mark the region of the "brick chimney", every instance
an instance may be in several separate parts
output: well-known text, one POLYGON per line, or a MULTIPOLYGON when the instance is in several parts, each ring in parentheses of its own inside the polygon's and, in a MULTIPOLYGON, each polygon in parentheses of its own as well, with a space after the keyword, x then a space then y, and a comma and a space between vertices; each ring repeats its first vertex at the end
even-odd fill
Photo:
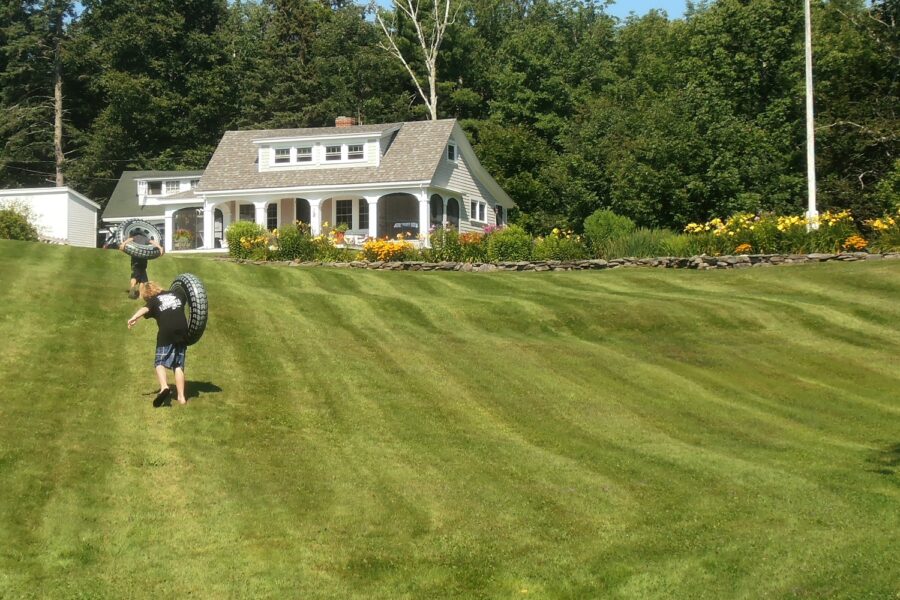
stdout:
POLYGON ((335 127, 339 128, 346 127, 350 127, 356 125, 356 119, 352 117, 338 116, 335 120, 335 127))

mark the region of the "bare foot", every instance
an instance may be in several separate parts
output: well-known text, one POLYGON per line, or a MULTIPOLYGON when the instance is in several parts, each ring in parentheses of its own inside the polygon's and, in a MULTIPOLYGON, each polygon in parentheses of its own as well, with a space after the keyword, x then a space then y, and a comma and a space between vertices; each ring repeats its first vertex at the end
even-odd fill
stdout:
POLYGON ((187 402, 186 398, 178 398, 178 403, 182 405, 185 405, 187 402))

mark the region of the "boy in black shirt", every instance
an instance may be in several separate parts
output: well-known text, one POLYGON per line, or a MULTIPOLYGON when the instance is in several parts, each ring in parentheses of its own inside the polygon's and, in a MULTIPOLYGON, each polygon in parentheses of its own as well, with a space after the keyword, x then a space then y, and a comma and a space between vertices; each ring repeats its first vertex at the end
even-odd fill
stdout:
POLYGON ((184 371, 187 346, 186 342, 188 327, 184 312, 186 300, 180 293, 163 290, 154 281, 140 284, 140 295, 147 305, 138 310, 128 321, 128 328, 132 329, 141 317, 157 319, 158 331, 156 346, 155 369, 160 385, 160 390, 153 402, 155 407, 161 406, 168 398, 170 391, 168 384, 166 368, 174 370, 178 402, 186 405, 184 371))
MULTIPOLYGON (((131 278, 128 292, 131 299, 137 299, 139 295, 139 286, 144 283, 148 283, 147 266, 149 261, 145 258, 138 258, 130 255, 131 261, 131 278)), ((137 234, 124 241, 119 247, 123 251, 126 244, 133 241, 138 244, 149 244, 155 246, 160 252, 161 257, 165 252, 163 247, 155 240, 149 238, 142 234, 137 234)))

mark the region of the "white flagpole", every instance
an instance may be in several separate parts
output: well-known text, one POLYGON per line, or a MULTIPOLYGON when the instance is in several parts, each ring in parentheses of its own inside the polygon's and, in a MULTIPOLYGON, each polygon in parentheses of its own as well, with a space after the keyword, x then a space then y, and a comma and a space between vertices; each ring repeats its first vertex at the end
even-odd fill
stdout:
POLYGON ((818 212, 816 206, 815 143, 814 126, 815 128, 813 93, 812 46, 811 8, 810 0, 804 0, 805 24, 805 72, 806 106, 807 154, 808 202, 807 217, 809 221, 808 229, 818 229, 818 212))

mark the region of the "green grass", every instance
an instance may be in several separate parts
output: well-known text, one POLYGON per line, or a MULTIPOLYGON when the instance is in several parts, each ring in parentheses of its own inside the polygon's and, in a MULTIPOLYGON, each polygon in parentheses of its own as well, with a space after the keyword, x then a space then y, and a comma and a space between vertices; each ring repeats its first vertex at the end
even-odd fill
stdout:
POLYGON ((0 241, 0 598, 244 597, 299 598, 894 598, 900 595, 900 330, 900 263, 830 264, 713 272, 638 269, 579 273, 424 273, 261 267, 171 255, 150 264, 150 276, 167 283, 179 272, 192 271, 205 280, 211 301, 210 328, 188 355, 189 405, 152 409, 154 322, 128 332, 125 322, 138 305, 125 296, 129 260, 119 253, 0 241))

